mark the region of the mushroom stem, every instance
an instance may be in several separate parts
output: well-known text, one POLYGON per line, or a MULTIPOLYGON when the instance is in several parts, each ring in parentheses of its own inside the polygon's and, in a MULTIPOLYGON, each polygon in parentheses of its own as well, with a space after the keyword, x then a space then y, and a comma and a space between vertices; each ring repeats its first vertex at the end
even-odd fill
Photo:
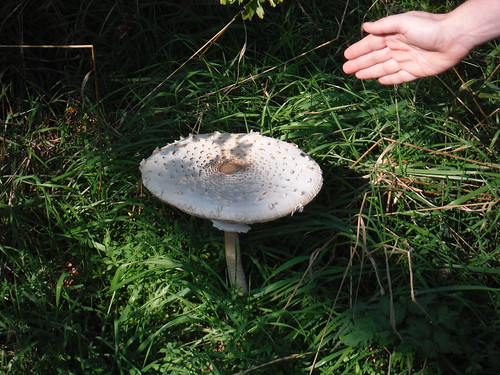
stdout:
POLYGON ((229 277, 230 282, 232 286, 237 288, 244 293, 248 293, 248 289, 244 272, 241 257, 240 247, 239 242, 239 236, 238 232, 234 232, 224 231, 225 243, 225 250, 226 260, 229 277))

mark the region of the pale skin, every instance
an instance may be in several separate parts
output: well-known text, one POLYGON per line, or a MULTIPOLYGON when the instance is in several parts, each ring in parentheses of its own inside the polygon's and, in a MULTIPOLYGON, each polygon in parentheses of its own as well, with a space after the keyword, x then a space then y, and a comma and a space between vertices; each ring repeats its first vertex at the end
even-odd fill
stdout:
POLYGON ((365 37, 345 50, 344 55, 348 61, 343 66, 344 73, 353 74, 359 79, 377 79, 382 84, 386 85, 404 83, 423 77, 439 74, 451 68, 463 59, 474 47, 500 36, 500 0, 469 0, 449 13, 443 14, 434 14, 418 11, 413 11, 406 13, 389 16, 374 22, 363 23, 363 30, 370 34, 365 37))

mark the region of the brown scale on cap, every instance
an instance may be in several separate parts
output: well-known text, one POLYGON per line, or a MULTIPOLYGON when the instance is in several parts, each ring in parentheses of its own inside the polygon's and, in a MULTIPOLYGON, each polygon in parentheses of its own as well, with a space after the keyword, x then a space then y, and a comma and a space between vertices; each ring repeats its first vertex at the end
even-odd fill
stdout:
POLYGON ((226 160, 219 164, 218 170, 222 173, 227 174, 233 174, 240 171, 245 168, 247 164, 237 160, 226 160))

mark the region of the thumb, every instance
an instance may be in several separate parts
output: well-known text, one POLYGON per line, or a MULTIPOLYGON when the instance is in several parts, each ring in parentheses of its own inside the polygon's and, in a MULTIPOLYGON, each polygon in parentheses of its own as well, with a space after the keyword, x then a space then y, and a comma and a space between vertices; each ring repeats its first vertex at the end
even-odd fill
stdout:
POLYGON ((404 15, 393 15, 378 20, 374 22, 367 22, 363 24, 363 30, 371 34, 378 35, 399 33, 403 33, 405 28, 404 15))

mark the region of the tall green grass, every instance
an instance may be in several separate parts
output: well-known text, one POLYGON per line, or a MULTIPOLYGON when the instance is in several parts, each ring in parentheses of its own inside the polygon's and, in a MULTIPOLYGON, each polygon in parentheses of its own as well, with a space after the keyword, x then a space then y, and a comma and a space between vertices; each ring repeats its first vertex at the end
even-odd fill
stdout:
MULTIPOLYGON (((360 38, 360 22, 386 15, 385 3, 287 0, 276 8, 267 8, 264 20, 244 21, 238 17, 218 39, 196 54, 241 9, 207 1, 128 1, 19 3, 7 0, 0 8, 4 17, 0 29, 4 44, 94 45, 95 61, 87 48, 0 48, 1 74, 0 189, 0 372, 11 374, 272 374, 496 374, 499 364, 499 164, 498 158, 499 116, 498 44, 494 41, 478 48, 451 72, 394 88, 357 80, 341 73, 344 47, 360 38), (138 164, 154 150, 188 133, 247 132, 252 130, 299 145, 322 165, 325 182, 320 195, 299 214, 256 226, 240 238, 251 291, 246 297, 231 289, 224 271, 223 236, 209 221, 193 218, 156 200, 141 186, 138 164)), ((394 12, 416 9, 447 11, 454 3, 404 1, 390 6, 394 12)))

